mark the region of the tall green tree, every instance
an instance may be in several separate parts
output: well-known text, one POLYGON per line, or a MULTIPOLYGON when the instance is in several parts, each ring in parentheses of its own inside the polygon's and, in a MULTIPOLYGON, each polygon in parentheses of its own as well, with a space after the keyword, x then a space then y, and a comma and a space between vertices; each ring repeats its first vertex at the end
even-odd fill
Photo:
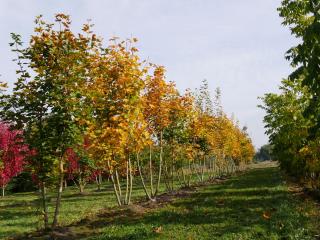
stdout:
POLYGON ((262 99, 265 106, 261 106, 266 112, 264 119, 266 130, 266 132, 269 136, 270 143, 274 145, 273 152, 276 159, 280 162, 280 166, 290 174, 297 176, 304 176, 306 164, 305 159, 300 157, 299 152, 308 142, 308 133, 311 123, 303 114, 308 105, 308 102, 310 98, 310 94, 307 87, 303 87, 301 81, 293 82, 289 80, 283 80, 280 89, 281 90, 280 94, 276 94, 270 93, 265 95, 262 99))
POLYGON ((88 24, 83 26, 83 33, 76 35, 70 30, 71 22, 68 15, 56 14, 54 23, 47 23, 40 16, 35 19, 36 26, 28 46, 23 45, 20 35, 12 34, 13 41, 11 45, 17 54, 18 72, 19 77, 14 87, 13 93, 8 97, 4 112, 4 118, 8 121, 14 123, 16 128, 23 130, 25 141, 35 153, 28 161, 28 166, 38 181, 41 189, 45 228, 49 228, 49 218, 46 193, 46 188, 51 184, 57 187, 55 210, 52 224, 53 228, 57 226, 61 202, 61 197, 64 177, 65 151, 77 143, 82 136, 86 126, 82 123, 87 116, 89 111, 83 89, 87 86, 90 58, 99 44, 92 33, 88 24))
POLYGON ((317 0, 283 0, 280 8, 278 8, 280 15, 283 19, 283 24, 290 27, 292 35, 299 39, 299 44, 288 50, 286 58, 291 61, 291 64, 294 70, 290 75, 289 79, 294 81, 302 79, 302 86, 306 86, 311 95, 307 108, 306 107, 303 114, 314 121, 314 127, 310 128, 309 135, 312 138, 317 136, 320 128, 320 50, 320 2, 317 0))

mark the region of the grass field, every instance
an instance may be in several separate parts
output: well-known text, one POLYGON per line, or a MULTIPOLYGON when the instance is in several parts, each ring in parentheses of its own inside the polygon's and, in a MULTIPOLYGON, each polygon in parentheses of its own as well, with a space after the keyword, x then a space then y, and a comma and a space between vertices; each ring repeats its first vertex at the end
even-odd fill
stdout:
MULTIPOLYGON (((40 206, 38 194, 37 192, 28 192, 8 195, 3 198, 0 198, 0 239, 10 237, 37 230, 41 228, 43 220, 39 216, 40 206)), ((86 185, 85 194, 79 194, 79 190, 72 185, 64 190, 60 216, 59 218, 61 225, 68 225, 95 214, 104 209, 115 208, 117 205, 116 199, 110 182, 105 182, 102 191, 97 191, 97 185, 86 185)), ((139 178, 136 179, 133 190, 132 200, 135 201, 144 199, 145 194, 140 184, 139 178)), ((49 204, 49 212, 53 215, 54 193, 52 190, 47 198, 52 199, 49 204)), ((160 192, 164 192, 165 186, 161 184, 160 192)), ((179 188, 178 183, 174 187, 179 188)))
MULTIPOLYGON (((237 239, 295 239, 299 240, 308 239, 319 239, 320 223, 320 213, 318 204, 293 188, 287 186, 281 177, 277 167, 264 167, 252 170, 219 184, 212 184, 198 187, 194 189, 180 191, 177 196, 171 195, 165 196, 156 204, 145 203, 118 210, 101 210, 102 208, 115 206, 113 194, 104 192, 95 192, 93 186, 88 190, 89 195, 81 196, 77 195, 74 190, 69 189, 65 194, 61 219, 64 224, 76 223, 61 229, 61 233, 56 236, 61 239, 111 239, 115 240, 126 239, 237 239), (74 222, 85 217, 87 218, 77 223, 74 222)), ((37 223, 37 219, 33 213, 34 208, 27 205, 35 199, 31 194, 18 194, 1 200, 0 233, 0 239, 11 234, 33 230, 37 223), (17 206, 17 203, 26 202, 25 206, 17 206)), ((144 193, 140 190, 136 192, 135 198, 138 199, 144 193)))
POLYGON ((320 216, 319 207, 314 201, 296 196, 289 192, 288 188, 281 179, 278 168, 264 168, 253 170, 219 185, 213 185, 200 188, 189 197, 177 200, 162 208, 149 213, 138 219, 122 219, 100 229, 100 233, 88 239, 182 239, 232 239, 236 240, 247 239, 294 239, 298 240, 309 239, 319 239, 320 223, 320 216))

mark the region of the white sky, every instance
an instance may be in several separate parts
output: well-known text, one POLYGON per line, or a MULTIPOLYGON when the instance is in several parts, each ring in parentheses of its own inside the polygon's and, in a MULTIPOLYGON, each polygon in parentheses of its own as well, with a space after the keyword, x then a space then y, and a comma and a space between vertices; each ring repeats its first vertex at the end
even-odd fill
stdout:
POLYGON ((35 16, 43 14, 45 19, 52 20, 55 13, 61 13, 70 14, 76 31, 88 19, 92 19, 97 34, 107 39, 114 35, 124 38, 129 37, 135 37, 139 38, 138 47, 143 58, 147 58, 152 62, 163 65, 167 68, 167 78, 176 82, 179 89, 194 88, 198 87, 204 78, 208 80, 212 95, 216 87, 220 87, 222 91, 222 101, 224 109, 230 116, 233 112, 242 125, 247 125, 255 146, 259 147, 267 142, 267 136, 265 136, 262 121, 264 112, 256 107, 261 102, 256 98, 267 92, 275 92, 282 78, 286 77, 291 70, 288 63, 284 58, 284 52, 296 43, 286 27, 281 26, 281 20, 278 16, 276 9, 280 4, 280 0, 154 0, 18 0, 0 0, 0 69, 1 79, 12 84, 16 78, 15 73, 16 65, 11 61, 14 57, 9 46, 11 32, 19 33, 27 43, 33 30, 35 16))

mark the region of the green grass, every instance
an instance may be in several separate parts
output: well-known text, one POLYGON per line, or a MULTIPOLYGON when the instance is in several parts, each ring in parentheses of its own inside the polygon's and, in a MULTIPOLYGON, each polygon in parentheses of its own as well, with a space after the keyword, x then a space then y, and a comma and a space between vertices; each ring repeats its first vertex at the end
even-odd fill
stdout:
MULTIPOLYGON (((37 193, 23 193, 19 194, 14 194, 6 197, 0 200, 0 239, 6 237, 36 230, 42 226, 42 221, 39 217, 37 211, 40 211, 38 200, 37 193)), ((112 204, 112 194, 107 194, 104 192, 95 192, 94 188, 90 186, 88 190, 88 195, 81 196, 77 194, 77 190, 72 187, 68 188, 63 194, 63 202, 61 212, 60 221, 65 224, 68 224, 79 220, 90 212, 96 212, 107 205, 112 204)), ((52 215, 53 207, 53 202, 50 202, 49 209, 52 215)))
POLYGON ((308 239, 316 239, 315 235, 320 226, 319 210, 313 201, 302 200, 291 195, 281 179, 277 168, 254 169, 248 173, 232 179, 221 185, 213 185, 200 188, 191 197, 180 199, 139 219, 121 219, 101 229, 101 233, 88 239, 94 240, 105 239, 119 240, 124 239, 218 239, 233 240, 250 239, 257 240, 264 239, 268 240, 275 239, 295 239, 299 240, 308 239), (265 211, 271 212, 271 219, 266 219, 262 216, 265 211), (161 226, 162 230, 158 234, 152 230, 161 226))
MULTIPOLYGON (((67 229, 71 234, 62 239, 88 239, 95 240, 110 239, 114 240, 127 239, 231 239, 237 240, 246 239, 289 239, 316 239, 315 235, 319 234, 320 224, 319 208, 314 201, 295 196, 288 192, 288 188, 280 176, 278 168, 271 168, 253 169, 246 173, 220 184, 197 187, 196 192, 182 198, 178 198, 162 207, 148 209, 138 214, 129 214, 125 208, 108 215, 106 211, 101 209, 116 207, 116 202, 110 184, 103 192, 97 192, 95 186, 87 187, 87 195, 82 196, 77 194, 77 190, 71 187, 64 192, 63 203, 60 221, 63 225, 74 224, 67 229), (264 212, 271 212, 271 219, 266 219, 262 216, 264 212), (88 219, 79 223, 75 223, 86 217, 88 219)), ((0 200, 0 239, 10 236, 35 230, 40 221, 35 212, 37 198, 34 193, 12 195, 0 200)), ((137 186, 134 192, 134 200, 141 198, 144 194, 141 188, 137 186)))
MULTIPOLYGON (((36 192, 29 192, 27 193, 20 193, 8 195, 3 198, 0 197, 0 239, 14 236, 41 229, 43 225, 43 221, 39 216, 39 211, 41 211, 38 193, 36 192)), ((97 191, 96 185, 87 185, 85 189, 85 194, 81 195, 76 187, 72 186, 68 187, 63 193, 61 209, 59 219, 59 223, 62 225, 68 225, 90 216, 94 215, 104 209, 118 206, 114 195, 111 183, 105 181, 102 191, 97 191)), ((136 178, 136 183, 133 189, 132 200, 135 201, 144 198, 145 194, 140 184, 139 178, 136 178)), ((55 196, 54 195, 54 191, 49 191, 49 211, 51 219, 52 219, 55 196)), ((165 186, 161 184, 160 192, 164 192, 165 186)))

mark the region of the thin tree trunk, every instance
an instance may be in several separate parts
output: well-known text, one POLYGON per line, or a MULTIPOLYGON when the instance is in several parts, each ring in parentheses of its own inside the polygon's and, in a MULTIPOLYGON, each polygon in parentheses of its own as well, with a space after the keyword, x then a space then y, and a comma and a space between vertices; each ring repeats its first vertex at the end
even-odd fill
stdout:
MULTIPOLYGON (((174 163, 175 159, 174 154, 174 150, 172 146, 172 156, 171 171, 171 189, 173 192, 174 188, 174 163)), ((172 145, 173 147, 173 144, 172 145)))
POLYGON ((150 144, 149 149, 149 164, 150 180, 150 184, 151 196, 153 199, 155 192, 154 193, 153 183, 153 177, 152 162, 152 147, 150 144))
MULTIPOLYGON (((118 192, 117 187, 117 186, 116 182, 114 178, 114 173, 110 162, 108 159, 107 163, 110 170, 110 176, 109 176, 113 185, 115 196, 116 194, 116 198, 117 200, 118 206, 121 206, 122 205, 121 201, 121 197, 118 192)), ((120 188, 119 188, 120 190, 122 189, 120 188)))
POLYGON ((84 191, 84 184, 85 186, 84 181, 82 177, 82 175, 80 172, 79 177, 79 182, 78 180, 79 184, 79 188, 81 195, 84 191))
POLYGON ((183 182, 186 187, 187 185, 185 173, 183 168, 183 166, 181 170, 182 172, 183 182))
POLYGON ((96 176, 96 181, 98 190, 97 188, 97 190, 100 191, 101 191, 101 181, 102 183, 101 178, 101 174, 98 174, 98 176, 96 176))
POLYGON ((45 182, 42 182, 40 186, 41 196, 43 212, 44 226, 45 229, 48 229, 49 225, 48 220, 48 209, 47 204, 46 191, 45 182))
POLYGON ((5 186, 4 185, 0 188, 2 188, 2 192, 1 196, 4 197, 5 195, 5 186))
POLYGON ((121 200, 122 198, 122 196, 121 185, 117 169, 115 170, 116 180, 116 184, 118 188, 118 193, 121 200))
POLYGON ((81 194, 84 193, 84 186, 81 182, 81 184, 79 184, 79 189, 81 194))
POLYGON ((125 195, 124 204, 128 205, 129 197, 128 199, 129 195, 128 196, 129 192, 129 159, 128 157, 126 164, 126 190, 125 195))
MULTIPOLYGON (((196 177, 198 178, 198 182, 201 182, 201 172, 200 173, 199 175, 199 165, 198 163, 197 166, 198 164, 197 168, 194 163, 193 165, 194 170, 195 168, 196 177)), ((201 159, 200 161, 200 165, 201 167, 201 159)), ((201 171, 201 169, 200 170, 201 171)))
POLYGON ((163 151, 163 131, 161 131, 160 134, 160 152, 159 167, 158 179, 157 184, 155 195, 156 196, 159 191, 160 187, 161 177, 162 171, 163 151))
POLYGON ((98 188, 99 192, 101 190, 102 180, 103 182, 102 178, 102 175, 103 174, 99 173, 98 178, 99 184, 98 188))
POLYGON ((189 174, 188 179, 188 186, 189 188, 191 184, 192 170, 191 166, 191 162, 189 159, 188 162, 188 166, 189 172, 188 176, 189 174))
POLYGON ((209 179, 212 179, 212 157, 209 157, 209 164, 208 175, 209 179))
POLYGON ((203 158, 202 173, 202 177, 201 175, 202 183, 204 181, 204 177, 205 171, 207 167, 206 164, 206 157, 204 154, 203 158))
POLYGON ((56 203, 54 217, 52 225, 52 228, 55 228, 57 226, 58 222, 58 218, 60 210, 61 202, 62 193, 63 189, 64 176, 63 171, 63 165, 62 156, 59 161, 59 168, 60 172, 59 183, 57 196, 56 201, 56 203))
POLYGON ((151 196, 150 195, 148 192, 147 188, 146 187, 142 171, 140 163, 140 159, 139 154, 138 152, 136 155, 138 167, 138 169, 141 180, 143 188, 148 199, 152 201, 153 200, 152 197, 150 197, 152 196, 152 192, 151 191, 151 196))
POLYGON ((132 167, 130 155, 129 154, 129 159, 128 157, 129 163, 129 190, 128 201, 127 203, 128 205, 131 204, 132 189, 133 185, 133 180, 132 167))
POLYGON ((110 178, 113 185, 115 196, 116 194, 116 198, 117 200, 118 206, 121 206, 122 205, 120 196, 119 195, 116 184, 113 174, 112 172, 110 178))

